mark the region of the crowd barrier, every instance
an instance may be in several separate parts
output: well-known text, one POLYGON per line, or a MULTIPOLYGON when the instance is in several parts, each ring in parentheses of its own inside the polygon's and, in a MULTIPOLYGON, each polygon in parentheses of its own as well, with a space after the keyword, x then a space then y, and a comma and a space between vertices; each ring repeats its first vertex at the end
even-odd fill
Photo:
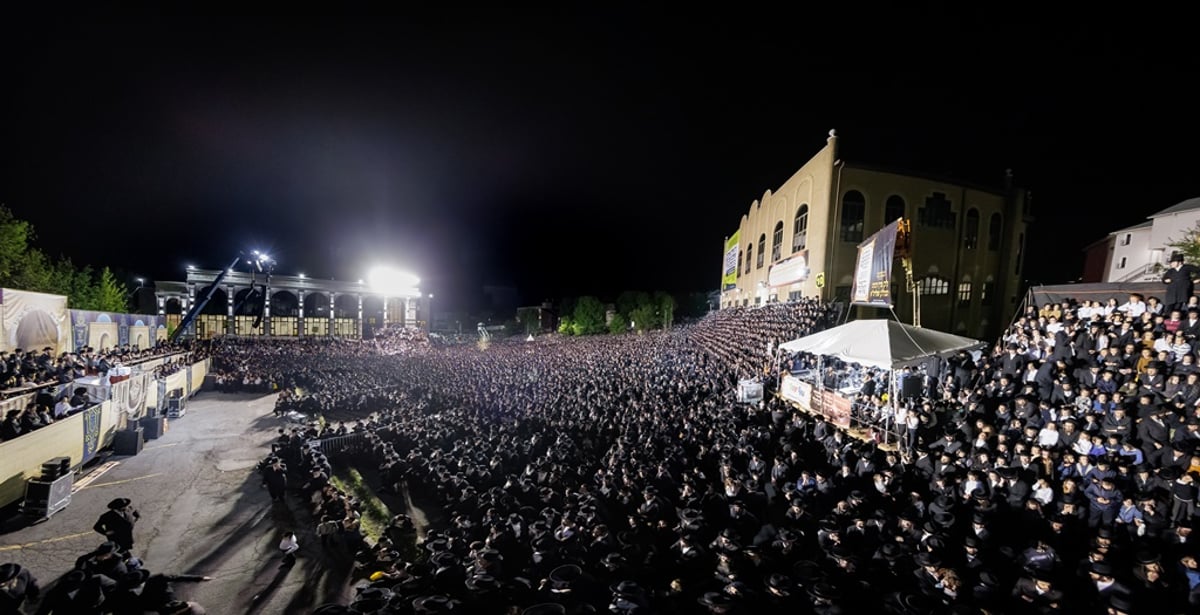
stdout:
POLYGON ((341 436, 337 436, 320 440, 318 445, 321 452, 329 456, 341 453, 356 452, 362 452, 370 450, 374 447, 366 432, 358 432, 341 436))
POLYGON ((198 391, 204 382, 209 360, 205 359, 163 379, 155 380, 149 370, 107 387, 107 398, 92 406, 67 418, 9 441, 0 442, 0 508, 23 499, 27 480, 40 476, 42 464, 53 457, 70 457, 73 471, 92 460, 99 451, 111 445, 117 431, 125 428, 127 422, 140 418, 148 408, 158 407, 158 401, 168 395, 162 391, 185 390, 188 397, 198 391))

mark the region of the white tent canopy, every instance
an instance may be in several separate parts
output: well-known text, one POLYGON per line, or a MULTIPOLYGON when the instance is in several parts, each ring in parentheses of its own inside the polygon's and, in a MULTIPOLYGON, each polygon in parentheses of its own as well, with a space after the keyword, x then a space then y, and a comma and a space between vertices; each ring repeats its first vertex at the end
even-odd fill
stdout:
POLYGON ((980 341, 947 333, 916 327, 891 320, 875 319, 871 320, 858 320, 802 338, 781 344, 780 349, 791 353, 800 352, 835 357, 844 361, 885 369, 895 369, 916 363, 929 356, 944 356, 958 351, 976 348, 985 344, 980 341))

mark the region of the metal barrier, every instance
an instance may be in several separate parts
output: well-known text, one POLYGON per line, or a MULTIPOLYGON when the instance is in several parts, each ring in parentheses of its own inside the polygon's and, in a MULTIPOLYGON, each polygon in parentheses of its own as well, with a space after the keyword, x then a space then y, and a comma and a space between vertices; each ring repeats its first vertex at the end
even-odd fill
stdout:
POLYGON ((316 443, 318 448, 327 456, 331 456, 335 454, 364 452, 372 450, 372 442, 367 432, 356 432, 354 433, 320 440, 316 443))

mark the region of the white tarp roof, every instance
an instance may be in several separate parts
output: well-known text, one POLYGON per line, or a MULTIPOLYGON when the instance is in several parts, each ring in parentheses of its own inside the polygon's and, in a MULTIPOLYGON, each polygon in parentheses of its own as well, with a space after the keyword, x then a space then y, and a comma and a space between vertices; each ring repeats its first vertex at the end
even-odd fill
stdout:
POLYGON ((890 369, 910 365, 932 355, 942 356, 961 350, 971 349, 983 345, 981 341, 933 330, 920 328, 894 321, 879 319, 875 320, 858 320, 802 338, 781 344, 779 349, 791 352, 800 352, 835 357, 845 361, 868 366, 890 369))

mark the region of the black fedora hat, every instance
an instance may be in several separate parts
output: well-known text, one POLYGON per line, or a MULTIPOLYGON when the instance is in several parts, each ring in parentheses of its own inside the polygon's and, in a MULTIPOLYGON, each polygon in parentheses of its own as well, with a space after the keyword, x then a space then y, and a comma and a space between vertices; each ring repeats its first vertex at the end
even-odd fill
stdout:
POLYGON ((645 591, 636 581, 628 580, 624 580, 616 584, 610 586, 610 591, 614 594, 620 596, 640 596, 644 595, 645 591))
POLYGON ((781 593, 788 593, 795 589, 796 585, 792 579, 786 575, 779 573, 772 573, 766 577, 765 584, 768 588, 781 593))
POLYGON ((831 601, 838 600, 841 596, 841 592, 834 586, 826 582, 822 581, 813 584, 809 590, 810 594, 817 598, 831 601))
POLYGON ((550 573, 548 579, 553 586, 560 588, 565 588, 569 587, 582 576, 582 570, 578 565, 572 564, 564 564, 553 569, 550 573))
POLYGON ((697 599, 698 603, 706 607, 713 608, 726 608, 733 604, 733 599, 728 595, 724 593, 710 591, 703 594, 697 599))
POLYGON ((114 510, 124 508, 131 504, 131 500, 127 498, 116 498, 108 503, 107 508, 114 510))
POLYGON ((567 611, 565 606, 557 603, 542 603, 527 607, 522 611, 522 615, 566 615, 567 611))
POLYGON ((452 611, 458 603, 445 595, 427 595, 415 598, 412 603, 413 612, 424 614, 433 613, 443 613, 452 611))
POLYGON ((476 592, 485 592, 494 591, 500 588, 500 583, 494 576, 486 574, 477 574, 465 580, 464 585, 470 590, 476 592))
POLYGON ((131 570, 127 572, 121 577, 120 582, 124 587, 135 587, 144 583, 149 578, 150 574, 148 570, 138 568, 140 569, 131 570))
POLYGON ((12 563, 0 564, 0 584, 14 579, 19 573, 21 568, 18 564, 12 563))
POLYGON ((456 565, 461 562, 460 558, 454 553, 450 551, 443 551, 437 553, 430 557, 430 561, 435 567, 439 568, 456 565))

